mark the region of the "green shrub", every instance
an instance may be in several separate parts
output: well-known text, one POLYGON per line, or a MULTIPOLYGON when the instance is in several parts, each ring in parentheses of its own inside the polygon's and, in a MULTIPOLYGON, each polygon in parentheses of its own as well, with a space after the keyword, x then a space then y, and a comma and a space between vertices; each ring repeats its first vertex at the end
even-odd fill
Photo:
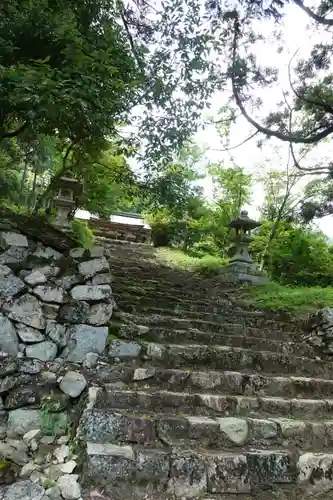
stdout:
POLYGON ((173 230, 173 218, 169 210, 165 208, 161 208, 151 213, 146 215, 146 219, 151 228, 151 238, 153 243, 155 247, 164 247, 168 246, 171 242, 173 230))
POLYGON ((77 219, 73 219, 71 222, 71 227, 74 234, 74 237, 78 244, 80 246, 84 248, 89 248, 93 245, 94 241, 94 236, 92 230, 89 228, 87 223, 83 221, 77 219))
POLYGON ((205 255, 202 257, 194 257, 189 255, 178 249, 164 248, 160 248, 157 252, 157 259, 162 262, 172 267, 184 269, 207 276, 217 275, 221 267, 227 263, 227 261, 218 257, 210 255, 205 255))
POLYGON ((333 308, 333 287, 327 287, 323 288, 319 286, 314 287, 288 286, 272 282, 265 285, 249 287, 248 290, 249 295, 253 302, 253 305, 259 308, 266 308, 276 310, 286 310, 294 312, 306 312, 328 306, 333 308))
POLYGON ((203 275, 207 276, 211 276, 218 275, 222 266, 228 262, 220 258, 215 256, 210 255, 206 255, 200 259, 192 266, 194 271, 203 275))

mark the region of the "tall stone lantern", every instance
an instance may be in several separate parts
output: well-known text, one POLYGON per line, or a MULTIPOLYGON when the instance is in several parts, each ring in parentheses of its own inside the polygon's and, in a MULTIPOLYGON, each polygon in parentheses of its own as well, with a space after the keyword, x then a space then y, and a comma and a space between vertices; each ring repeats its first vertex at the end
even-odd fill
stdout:
POLYGON ((55 185, 55 195, 53 198, 53 206, 56 210, 56 222, 61 223, 67 223, 69 215, 73 209, 77 204, 77 200, 81 197, 83 190, 83 184, 78 180, 73 178, 70 173, 69 173, 59 178, 55 185))
POLYGON ((234 240, 236 249, 235 255, 230 259, 230 263, 235 262, 233 263, 239 262, 251 264, 254 263, 249 253, 248 247, 251 240, 251 231, 256 228, 261 226, 261 223, 249 218, 247 211, 243 210, 238 217, 228 224, 228 227, 235 230, 235 236, 234 240))
POLYGON ((251 231, 256 228, 261 226, 261 223, 249 218, 247 211, 243 210, 240 215, 228 224, 228 228, 235 230, 235 235, 234 240, 236 252, 227 265, 222 268, 221 275, 225 281, 255 284, 261 284, 267 282, 267 278, 257 267, 254 263, 249 253, 249 244, 251 241, 251 231))

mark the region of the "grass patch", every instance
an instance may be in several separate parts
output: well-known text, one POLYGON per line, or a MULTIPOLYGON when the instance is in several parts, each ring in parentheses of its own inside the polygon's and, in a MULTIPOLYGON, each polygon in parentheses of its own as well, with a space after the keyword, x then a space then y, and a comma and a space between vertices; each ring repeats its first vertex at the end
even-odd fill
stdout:
POLYGON ((248 296, 253 301, 253 305, 258 308, 267 308, 277 310, 285 310, 293 312, 307 312, 325 307, 333 307, 333 287, 321 288, 323 287, 296 287, 283 285, 273 282, 264 285, 247 287, 248 296))
POLYGON ((156 249, 156 257, 158 261, 171 267, 183 269, 203 275, 217 275, 221 267, 226 264, 225 260, 221 258, 207 254, 200 257, 196 257, 189 255, 178 249, 168 248, 164 247, 156 249))
POLYGON ((94 236, 92 231, 88 226, 87 222, 76 219, 71 220, 71 228, 74 234, 74 238, 77 242, 78 246, 88 249, 91 248, 94 242, 94 236))

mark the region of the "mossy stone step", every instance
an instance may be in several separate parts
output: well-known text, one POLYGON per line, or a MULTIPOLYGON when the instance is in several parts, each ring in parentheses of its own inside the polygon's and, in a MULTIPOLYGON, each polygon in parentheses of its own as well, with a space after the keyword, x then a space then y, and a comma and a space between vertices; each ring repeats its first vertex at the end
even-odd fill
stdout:
POLYGON ((319 419, 331 419, 333 409, 333 400, 325 399, 294 399, 274 397, 260 397, 225 395, 206 393, 175 392, 163 390, 144 390, 138 391, 134 390, 118 389, 116 384, 105 384, 105 390, 97 397, 96 408, 100 408, 116 410, 137 411, 144 413, 158 413, 174 415, 184 414, 209 417, 216 416, 254 417, 259 418, 278 417, 314 420, 319 419))
POLYGON ((174 416, 123 412, 112 412, 101 409, 86 410, 80 422, 79 434, 84 440, 105 443, 112 443, 120 445, 131 443, 139 444, 149 447, 162 449, 166 446, 176 449, 198 449, 203 448, 207 450, 234 451, 241 447, 243 451, 253 449, 297 449, 317 451, 333 448, 333 420, 312 421, 283 418, 275 418, 263 419, 244 417, 226 417, 174 416))
POLYGON ((299 343, 291 341, 284 341, 251 336, 251 329, 248 336, 242 327, 239 335, 229 335, 221 333, 202 332, 195 330, 173 330, 158 328, 147 329, 143 326, 135 328, 136 324, 132 328, 128 325, 115 324, 113 325, 111 321, 111 332, 117 336, 126 340, 143 340, 152 342, 183 343, 213 344, 250 349, 276 352, 289 355, 288 354, 313 358, 315 357, 315 353, 312 347, 305 343, 299 343))
POLYGON ((200 339, 200 334, 209 335, 208 339, 213 338, 219 335, 228 335, 245 336, 271 339, 283 342, 295 342, 300 339, 300 335, 294 332, 280 331, 276 329, 272 329, 268 326, 265 328, 258 328, 246 326, 242 323, 232 323, 224 322, 222 323, 210 322, 203 320, 178 318, 176 315, 171 316, 153 315, 152 316, 128 313, 121 311, 115 311, 112 317, 111 326, 122 325, 123 329, 122 335, 126 335, 126 329, 128 335, 140 334, 144 334, 152 330, 157 329, 157 336, 160 332, 162 339, 165 335, 167 339, 171 332, 176 332, 180 331, 195 341, 197 334, 200 339))
POLYGON ((286 450, 255 450, 246 452, 222 453, 201 453, 190 450, 164 451, 135 446, 88 442, 83 474, 87 482, 97 482, 101 485, 106 485, 123 483, 123 490, 124 498, 145 498, 141 496, 132 496, 141 486, 147 494, 147 488, 150 488, 151 498, 157 498, 162 493, 167 493, 173 498, 201 498, 206 494, 216 495, 224 493, 229 494, 251 494, 252 488, 260 485, 291 484, 296 482, 299 474, 297 468, 298 456, 286 450))
POLYGON ((161 368, 143 364, 137 367, 132 363, 128 365, 121 363, 115 363, 111 365, 103 364, 96 374, 93 370, 92 375, 101 385, 113 383, 126 389, 139 391, 147 389, 152 391, 165 390, 178 392, 222 394, 262 397, 286 397, 292 399, 333 399, 333 380, 290 376, 272 376, 264 374, 245 374, 238 371, 214 371, 208 369, 204 371, 197 370, 161 368))
POLYGON ((214 312, 219 312, 225 308, 236 308, 241 310, 234 301, 231 300, 226 297, 222 298, 212 298, 206 297, 202 294, 196 293, 195 295, 184 291, 162 291, 157 289, 141 287, 139 291, 135 286, 131 288, 133 289, 114 286, 113 290, 116 300, 132 301, 144 305, 149 305, 153 304, 157 308, 161 303, 164 307, 166 303, 169 306, 178 306, 185 311, 188 310, 214 312))
POLYGON ((135 294, 151 293, 152 294, 156 293, 160 295, 167 294, 184 298, 184 295, 190 297, 194 296, 204 301, 210 299, 211 296, 213 300, 235 300, 230 290, 222 290, 216 295, 208 293, 211 292, 209 286, 200 288, 198 282, 198 287, 194 288, 192 287, 188 287, 183 283, 175 286, 165 285, 163 281, 159 280, 147 280, 144 282, 137 283, 136 280, 131 277, 130 279, 115 280, 115 290, 118 292, 125 292, 135 294))
MULTIPOLYGON (((293 325, 282 323, 277 323, 271 320, 266 320, 261 317, 253 317, 249 318, 245 315, 239 315, 235 317, 231 314, 227 316, 220 317, 219 315, 203 313, 191 313, 187 314, 181 313, 179 315, 173 310, 153 308, 137 308, 128 304, 124 307, 123 303, 117 303, 118 311, 112 316, 116 319, 122 319, 145 325, 153 324, 178 329, 191 328, 205 331, 209 330, 214 332, 218 332, 227 324, 235 324, 244 328, 250 328, 259 329, 263 332, 269 332, 271 337, 278 335, 282 332, 292 332, 293 338, 300 337, 297 330, 292 330, 293 325)), ((265 333, 260 336, 266 336, 265 333)))
MULTIPOLYGON (((129 293, 123 293, 115 291, 114 296, 115 300, 121 304, 130 304, 134 306, 150 307, 163 309, 176 310, 184 314, 189 312, 204 313, 221 314, 222 316, 226 313, 234 312, 240 314, 244 313, 241 308, 239 308, 234 304, 229 301, 225 300, 218 303, 215 301, 209 301, 200 299, 183 296, 182 298, 173 296, 168 294, 162 295, 164 294, 158 295, 154 293, 150 295, 147 292, 140 295, 132 295, 129 293)), ((251 312, 246 312, 250 315, 251 315, 251 312)))
POLYGON ((223 370, 267 373, 274 374, 286 374, 310 377, 317 377, 327 379, 333 379, 333 363, 304 357, 283 354, 267 351, 260 351, 217 345, 179 344, 165 344, 146 342, 129 342, 115 339, 110 342, 109 359, 140 359, 146 362, 151 362, 156 366, 160 366, 172 368, 189 367, 210 367, 210 369, 223 370))

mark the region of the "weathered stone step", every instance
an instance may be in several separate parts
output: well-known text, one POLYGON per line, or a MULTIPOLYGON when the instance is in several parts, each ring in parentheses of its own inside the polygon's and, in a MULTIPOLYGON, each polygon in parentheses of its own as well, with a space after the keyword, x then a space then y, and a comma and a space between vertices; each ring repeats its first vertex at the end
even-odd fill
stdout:
POLYGON ((120 320, 125 323, 132 323, 145 326, 156 326, 165 328, 181 330, 188 329, 212 332, 213 333, 225 333, 232 332, 230 334, 243 332, 248 333, 251 331, 251 336, 257 336, 268 338, 275 338, 276 340, 295 341, 299 338, 299 334, 285 330, 279 330, 277 325, 273 326, 270 321, 266 321, 263 326, 259 326, 245 325, 240 317, 235 320, 230 322, 225 320, 223 322, 209 321, 203 318, 201 313, 198 318, 190 317, 179 317, 173 313, 171 315, 163 314, 136 314, 120 310, 115 312, 112 318, 120 320))
POLYGON ((184 311, 202 311, 218 313, 227 308, 235 308, 241 311, 242 309, 233 301, 226 297, 212 298, 207 297, 204 293, 193 292, 189 293, 187 291, 177 289, 171 290, 167 288, 164 291, 158 288, 146 287, 138 287, 132 286, 131 288, 123 286, 114 285, 113 290, 116 299, 126 301, 132 301, 144 305, 159 307, 164 307, 167 303, 169 307, 178 307, 184 311))
POLYGON ((142 412, 176 415, 186 414, 188 415, 213 417, 213 415, 220 416, 244 416, 261 418, 265 417, 281 417, 314 420, 332 418, 333 400, 327 399, 312 400, 308 399, 292 399, 273 397, 260 397, 225 395, 182 392, 174 392, 161 390, 151 391, 119 390, 114 384, 106 384, 104 392, 97 397, 96 408, 131 411, 133 410, 142 412))
POLYGON ((133 390, 165 390, 178 392, 201 393, 240 395, 262 397, 281 397, 307 399, 333 399, 333 380, 328 380, 317 378, 313 378, 286 376, 269 376, 261 374, 246 374, 235 371, 195 371, 155 367, 150 365, 134 366, 113 363, 109 365, 100 366, 97 372, 93 371, 92 375, 99 380, 101 384, 109 383, 120 384, 122 388, 133 390))
POLYGON ((146 449, 140 446, 118 445, 88 442, 86 456, 84 460, 84 476, 87 483, 109 486, 113 485, 115 493, 121 482, 120 490, 124 499, 162 499, 160 495, 164 493, 167 498, 184 499, 207 498, 210 493, 215 500, 220 494, 241 495, 251 494, 252 488, 267 485, 271 488, 282 483, 289 485, 295 484, 300 474, 298 467, 298 456, 286 450, 255 450, 246 452, 222 453, 196 453, 191 450, 177 451, 163 451, 156 449, 146 449))
POLYGON ((167 312, 168 310, 174 314, 183 315, 192 312, 196 314, 201 313, 206 313, 215 314, 223 318, 227 317, 249 321, 257 322, 259 326, 264 326, 268 323, 274 328, 281 327, 294 330, 299 329, 300 325, 288 318, 279 316, 271 317, 263 311, 251 309, 245 309, 235 300, 228 298, 228 296, 213 297, 205 296, 202 290, 200 294, 190 294, 185 290, 170 292, 170 290, 164 292, 157 289, 155 290, 142 287, 140 293, 128 290, 124 290, 113 287, 115 297, 119 304, 124 310, 128 307, 134 311, 140 311, 153 312, 158 310, 167 312))
POLYGON ((141 308, 157 308, 162 310, 166 308, 169 310, 177 311, 182 314, 191 312, 198 313, 204 313, 217 314, 223 316, 232 314, 233 311, 235 315, 247 315, 252 316, 251 311, 245 311, 239 308, 234 304, 226 300, 222 301, 222 299, 218 305, 217 302, 188 297, 183 292, 183 298, 172 296, 168 294, 162 294, 158 295, 155 293, 149 295, 147 291, 144 295, 132 295, 128 293, 122 293, 115 290, 114 296, 116 301, 119 302, 120 306, 130 304, 138 309, 141 308))
POLYGON ((277 374, 289 374, 308 377, 317 377, 327 379, 333 379, 333 363, 309 358, 264 351, 260 351, 216 345, 208 345, 188 344, 184 345, 143 342, 137 343, 115 340, 111 341, 109 353, 109 358, 126 359, 132 359, 139 358, 159 366, 174 368, 185 367, 208 367, 212 370, 244 371, 277 374))
POLYGON ((191 343, 223 345, 233 347, 239 347, 249 349, 269 351, 307 357, 311 358, 315 357, 314 349, 309 345, 305 343, 300 343, 285 340, 285 341, 263 338, 261 337, 251 336, 251 328, 247 336, 242 328, 239 335, 229 335, 222 333, 203 332, 196 330, 172 330, 160 328, 151 328, 133 325, 132 329, 129 325, 124 325, 117 323, 111 323, 112 328, 111 330, 113 334, 120 338, 130 340, 143 340, 153 342, 184 343, 191 343))
MULTIPOLYGON (((203 299, 210 297, 217 298, 225 298, 231 300, 235 300, 234 293, 238 297, 240 290, 237 288, 231 286, 217 287, 208 281, 206 282, 197 277, 192 277, 175 282, 173 281, 169 282, 159 278, 156 279, 152 277, 147 278, 143 281, 139 280, 137 275, 133 271, 133 275, 128 275, 122 276, 113 271, 112 274, 116 277, 115 282, 117 289, 122 290, 138 291, 146 289, 163 293, 182 293, 190 296, 195 295, 203 299)), ((154 276, 153 271, 151 276, 154 276)))
MULTIPOLYGON (((141 286, 143 286, 154 278, 155 281, 159 281, 160 289, 177 288, 187 291, 192 290, 202 290, 203 294, 210 293, 210 295, 214 289, 214 294, 223 295, 227 293, 232 294, 236 291, 235 287, 222 281, 215 283, 208 279, 204 280, 201 276, 183 272, 183 273, 167 268, 162 268, 151 266, 149 270, 144 271, 138 267, 128 268, 122 267, 121 264, 114 266, 110 265, 112 275, 115 277, 114 281, 123 282, 130 281, 134 284, 141 286)), ((126 260, 126 256, 122 256, 122 260, 126 260)))
MULTIPOLYGON (((203 320, 209 322, 221 323, 226 322, 232 323, 233 322, 246 325, 257 326, 258 317, 254 316, 246 311, 232 311, 232 309, 223 309, 220 313, 203 311, 187 310, 187 311, 178 309, 178 305, 173 308, 172 309, 166 300, 163 307, 158 307, 152 304, 150 305, 144 305, 138 302, 120 299, 115 296, 115 298, 118 308, 123 311, 133 314, 156 315, 172 317, 175 316, 182 318, 203 320)), ((275 324, 273 328, 277 329, 277 324, 275 324)), ((199 309, 203 309, 202 307, 198 307, 199 309)))
MULTIPOLYGON (((285 331, 281 331, 267 327, 255 328, 256 327, 245 326, 241 323, 218 323, 201 320, 179 318, 175 315, 171 316, 152 315, 152 316, 127 313, 123 311, 115 311, 112 317, 112 325, 119 321, 130 330, 136 328, 142 333, 147 332, 147 328, 151 329, 156 328, 164 332, 171 331, 175 331, 179 330, 188 332, 189 337, 194 334, 193 340, 195 340, 195 335, 202 333, 212 335, 213 337, 219 334, 224 335, 246 335, 252 337, 257 337, 278 340, 282 342, 296 342, 300 337, 299 333, 285 331)), ((168 335, 167 332, 161 335, 168 335)))
MULTIPOLYGON (((153 277, 157 279, 172 283, 179 283, 183 282, 184 285, 191 282, 195 282, 199 285, 201 279, 200 275, 192 273, 191 272, 179 269, 175 269, 165 266, 156 264, 154 261, 139 262, 131 259, 128 254, 124 253, 121 257, 115 258, 111 255, 108 259, 111 268, 114 275, 119 277, 132 276, 140 280, 144 281, 153 277), (124 257, 126 258, 125 265, 124 264, 124 257)), ((227 285, 225 288, 221 282, 221 288, 226 289, 231 287, 227 285)))
POLYGON ((244 417, 217 417, 213 418, 196 416, 141 415, 138 413, 116 412, 100 409, 93 409, 85 412, 80 423, 79 436, 87 441, 103 443, 124 444, 133 443, 162 449, 166 446, 175 449, 194 449, 203 448, 224 451, 233 451, 241 446, 242 452, 253 449, 285 448, 318 451, 333 448, 333 420, 317 422, 282 418, 261 419, 244 417))

